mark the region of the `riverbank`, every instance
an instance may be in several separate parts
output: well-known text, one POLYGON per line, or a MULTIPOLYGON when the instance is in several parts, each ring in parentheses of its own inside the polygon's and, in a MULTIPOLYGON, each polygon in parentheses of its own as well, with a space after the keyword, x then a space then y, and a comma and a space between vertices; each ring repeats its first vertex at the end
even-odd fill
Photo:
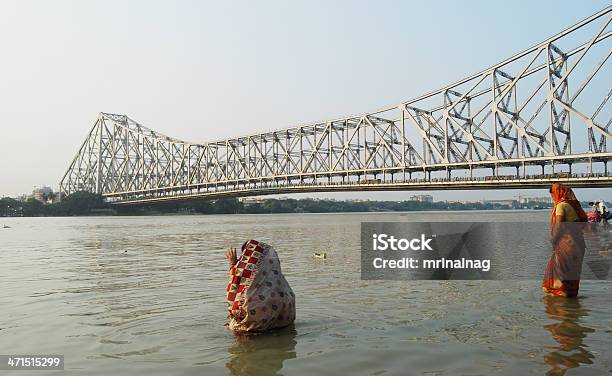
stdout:
POLYGON ((304 199, 264 199, 253 201, 241 201, 237 199, 199 200, 168 202, 146 205, 123 207, 113 207, 105 201, 101 195, 84 192, 77 192, 67 197, 60 202, 47 205, 33 199, 22 202, 7 198, 0 199, 0 217, 91 216, 136 215, 223 214, 273 214, 296 213, 352 213, 385 212, 494 210, 523 209, 550 209, 549 205, 534 203, 521 204, 516 201, 511 205, 504 205, 492 202, 453 202, 443 201, 433 202, 408 200, 404 201, 340 201, 336 200, 304 199))

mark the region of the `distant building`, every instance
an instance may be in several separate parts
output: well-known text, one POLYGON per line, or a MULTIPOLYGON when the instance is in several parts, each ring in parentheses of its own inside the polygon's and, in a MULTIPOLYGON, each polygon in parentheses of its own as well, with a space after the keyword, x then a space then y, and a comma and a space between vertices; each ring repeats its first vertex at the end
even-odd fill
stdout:
POLYGON ((41 202, 46 203, 52 199, 53 195, 53 189, 47 186, 43 186, 42 188, 37 188, 33 190, 32 194, 32 198, 33 198, 41 202))
POLYGON ((483 205, 484 204, 497 205, 511 207, 515 206, 515 205, 517 201, 513 200, 482 200, 483 205))
POLYGON ((244 204, 245 206, 257 204, 261 204, 265 202, 265 198, 257 197, 242 197, 238 198, 238 201, 244 204))
POLYGON ((422 202, 433 203, 433 196, 431 195, 414 195, 410 197, 410 201, 415 201, 422 202))
POLYGON ((54 192, 52 199, 51 198, 51 203, 56 203, 60 202, 63 197, 62 193, 60 192, 54 192))
POLYGON ((551 204, 552 202, 552 198, 550 197, 530 197, 520 196, 519 194, 518 199, 519 204, 529 204, 533 203, 538 204, 543 203, 547 204, 551 204))
POLYGON ((23 195, 20 195, 16 197, 15 196, 15 200, 22 202, 25 202, 28 198, 29 197, 25 194, 21 194, 23 195))

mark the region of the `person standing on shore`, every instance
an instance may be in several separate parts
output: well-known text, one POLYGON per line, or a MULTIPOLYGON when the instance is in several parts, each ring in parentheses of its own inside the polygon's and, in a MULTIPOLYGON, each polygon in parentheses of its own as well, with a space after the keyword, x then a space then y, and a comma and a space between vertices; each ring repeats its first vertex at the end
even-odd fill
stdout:
POLYGON ((582 227, 571 223, 576 222, 587 222, 587 216, 570 188, 560 183, 554 183, 550 189, 554 204, 552 209, 550 222, 551 226, 551 242, 553 246, 553 252, 546 268, 542 285, 545 294, 569 297, 574 297, 578 294, 582 262, 585 251, 585 243, 582 231, 582 227))
POLYGON ((599 212, 598 203, 596 202, 589 202, 588 204, 590 208, 591 206, 591 211, 587 213, 587 218, 588 222, 593 223, 599 223, 602 219, 600 214, 599 212))
POLYGON ((226 253, 230 268, 229 273, 229 283, 227 289, 227 300, 230 319, 229 328, 236 332, 261 332, 276 328, 286 327, 294 322, 296 314, 295 301, 295 295, 281 271, 280 262, 278 255, 272 246, 255 240, 248 240, 241 248, 242 253, 238 257, 235 249, 229 249, 226 253))
POLYGON ((608 211, 604 201, 602 200, 601 199, 598 203, 598 210, 601 216, 601 222, 603 223, 607 223, 608 220, 612 217, 608 211))

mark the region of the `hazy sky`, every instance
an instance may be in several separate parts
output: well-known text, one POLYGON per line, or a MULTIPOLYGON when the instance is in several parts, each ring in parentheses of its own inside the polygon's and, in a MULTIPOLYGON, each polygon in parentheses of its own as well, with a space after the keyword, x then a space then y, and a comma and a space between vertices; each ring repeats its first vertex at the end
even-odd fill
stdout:
MULTIPOLYGON (((602 1, 312 1, 73 1, 2 1, 0 8, 0 196, 31 192, 33 185, 50 185, 55 188, 100 111, 126 114, 141 123, 172 137, 201 142, 369 111, 404 101, 483 69, 550 36, 608 5, 602 1)), ((517 196, 518 191, 436 192, 436 199, 517 196)), ((354 193, 323 196, 404 199, 413 192, 391 193, 354 193)), ((579 191, 583 198, 612 198, 612 189, 579 191)), ((542 196, 543 190, 527 193, 542 196)))

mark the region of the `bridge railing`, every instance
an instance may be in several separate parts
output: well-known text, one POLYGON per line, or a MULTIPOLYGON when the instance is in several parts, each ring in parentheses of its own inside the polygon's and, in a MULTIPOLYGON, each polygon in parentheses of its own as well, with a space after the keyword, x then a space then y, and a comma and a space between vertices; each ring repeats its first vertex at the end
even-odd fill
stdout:
POLYGON ((429 188, 442 189, 488 189, 495 188, 546 187, 555 182, 562 182, 571 186, 583 186, 608 187, 612 186, 612 173, 554 173, 552 174, 508 175, 496 176, 462 176, 446 178, 442 177, 386 180, 375 182, 351 180, 341 181, 323 181, 325 180, 296 182, 280 180, 246 184, 222 185, 195 188, 173 189, 163 189, 147 192, 135 192, 106 195, 111 203, 126 204, 143 203, 179 199, 236 197, 252 195, 260 195, 305 192, 332 191, 381 190, 425 190, 429 188))

